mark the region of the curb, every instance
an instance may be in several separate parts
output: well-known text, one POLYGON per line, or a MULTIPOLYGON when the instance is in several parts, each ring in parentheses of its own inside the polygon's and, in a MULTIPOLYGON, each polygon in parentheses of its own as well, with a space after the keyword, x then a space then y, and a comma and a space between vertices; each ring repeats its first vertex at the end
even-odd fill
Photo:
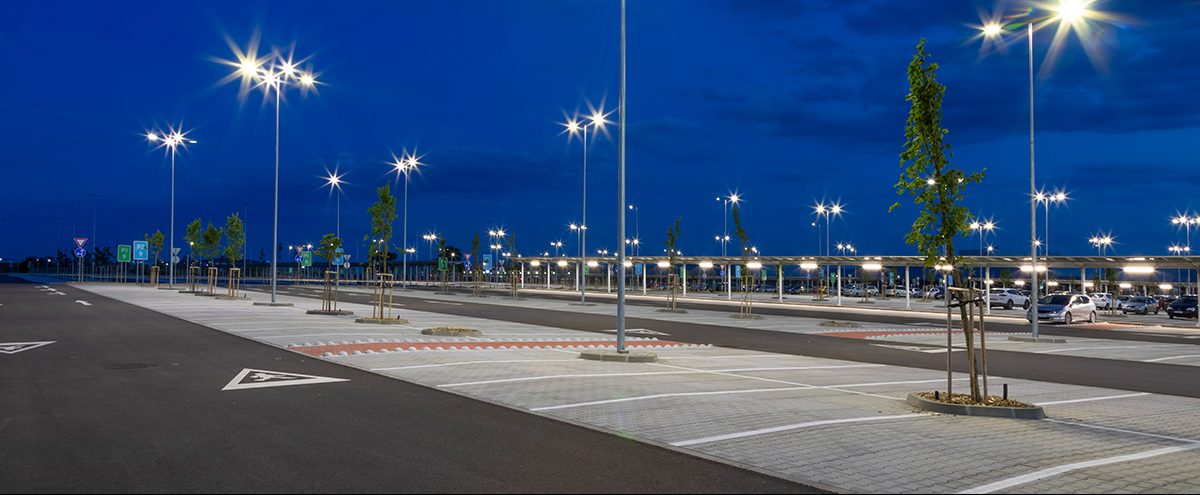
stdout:
POLYGON ((1027 408, 999 407, 995 406, 979 406, 950 404, 932 401, 919 396, 915 393, 910 393, 906 401, 910 405, 924 411, 947 414, 970 416, 1036 420, 1045 419, 1046 416, 1042 407, 1038 406, 1027 408))
POLYGON ((619 353, 614 350, 588 350, 580 353, 579 358, 586 360, 609 362, 644 363, 652 363, 657 362, 657 355, 649 352, 634 351, 623 353, 619 353))

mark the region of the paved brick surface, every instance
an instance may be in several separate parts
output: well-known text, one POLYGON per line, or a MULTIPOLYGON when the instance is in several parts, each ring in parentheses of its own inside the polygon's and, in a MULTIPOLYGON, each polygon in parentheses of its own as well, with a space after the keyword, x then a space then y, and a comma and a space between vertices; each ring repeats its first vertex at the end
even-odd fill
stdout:
MULTIPOLYGON (((993 391, 1006 382, 1015 397, 1044 404, 1051 421, 1030 421, 946 416, 916 412, 902 401, 909 392, 944 387, 944 372, 710 347, 659 349, 659 364, 609 363, 576 359, 576 352, 550 348, 398 352, 327 357, 330 361, 663 445, 668 445, 853 492, 957 492, 994 486, 996 492, 1194 492, 1200 489, 1200 400, 1004 378, 991 377, 993 391)), ((418 335, 419 329, 447 324, 482 329, 487 336, 527 339, 597 339, 596 334, 553 328, 397 310, 412 325, 384 329, 356 324, 347 318, 306 316, 303 312, 318 301, 283 297, 297 308, 270 308, 133 288, 94 286, 87 289, 225 331, 280 346, 395 339, 432 342, 445 339, 418 335)), ((771 326, 783 331, 821 331, 817 321, 744 322, 746 327, 771 326)), ((525 301, 526 310, 544 307, 566 308, 561 302, 525 301)), ((699 311, 671 319, 713 320, 719 316, 699 311)), ((631 308, 631 316, 659 315, 650 308, 631 308)), ((575 308, 584 312, 603 312, 603 307, 575 308)), ((956 387, 965 387, 962 376, 956 376, 956 387)))

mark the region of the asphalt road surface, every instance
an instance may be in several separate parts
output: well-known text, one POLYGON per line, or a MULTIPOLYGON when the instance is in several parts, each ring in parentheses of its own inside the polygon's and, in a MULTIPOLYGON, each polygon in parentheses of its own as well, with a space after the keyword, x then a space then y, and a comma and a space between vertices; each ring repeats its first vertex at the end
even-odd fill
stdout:
MULTIPOLYGON (((55 341, 48 345, 10 354, 0 353, 0 492, 640 492, 815 492, 802 485, 634 441, 348 368, 264 345, 62 285, 47 290, 0 275, 0 342, 55 341), (340 382, 222 391, 246 368, 349 380, 340 382)), ((251 375, 242 383, 256 383, 251 375)))
MULTIPOLYGON (((878 341, 740 328, 732 319, 729 326, 675 322, 653 319, 627 318, 627 328, 641 328, 667 333, 671 340, 733 348, 929 369, 946 370, 946 354, 932 354, 878 346, 878 341)), ((1178 365, 1051 354, 1038 354, 988 349, 989 374, 996 376, 1200 398, 1200 385, 1195 367, 1178 365)), ((419 291, 395 293, 395 300, 409 310, 483 318, 595 332, 615 329, 615 317, 544 309, 532 310, 486 303, 487 299, 461 298, 459 306, 427 302, 419 291)), ((895 324, 933 321, 928 317, 880 314, 858 315, 817 309, 813 311, 763 308, 759 313, 895 324)), ((734 312, 737 308, 733 306, 688 302, 682 308, 734 312)), ((320 292, 298 287, 280 288, 280 293, 318 299, 320 292)), ((370 304, 370 294, 341 293, 341 301, 370 304)), ((965 353, 952 353, 955 371, 967 372, 965 353)), ((1156 341, 1193 345, 1199 344, 1194 340, 1165 337, 1156 341)), ((1010 324, 1006 326, 989 324, 989 331, 1006 331, 1024 326, 1010 324)), ((1091 338, 1104 332, 1062 329, 1058 334, 1077 332, 1091 338)), ((597 304, 612 304, 597 298, 597 304)))

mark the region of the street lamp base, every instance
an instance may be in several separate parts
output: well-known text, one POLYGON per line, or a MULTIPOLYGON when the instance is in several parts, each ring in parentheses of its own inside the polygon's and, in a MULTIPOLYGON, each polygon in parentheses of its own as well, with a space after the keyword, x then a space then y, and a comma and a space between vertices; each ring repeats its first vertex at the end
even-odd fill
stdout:
POLYGON ((254 302, 253 305, 258 306, 281 307, 291 307, 295 305, 293 303, 275 302, 274 303, 270 302, 254 302))

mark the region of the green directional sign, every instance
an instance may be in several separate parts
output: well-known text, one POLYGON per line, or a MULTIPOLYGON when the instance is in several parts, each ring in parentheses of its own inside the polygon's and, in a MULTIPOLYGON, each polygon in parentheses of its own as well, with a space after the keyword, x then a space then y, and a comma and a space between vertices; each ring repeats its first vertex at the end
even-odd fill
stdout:
POLYGON ((443 272, 447 271, 447 261, 445 257, 439 257, 438 262, 438 269, 443 272))
POLYGON ((761 275, 762 279, 764 282, 768 280, 767 272, 764 268, 764 270, 761 270, 761 275))
POLYGON ((302 267, 308 267, 312 266, 312 251, 303 251, 302 254, 301 263, 302 267))
POLYGON ((131 262, 132 254, 132 245, 118 245, 117 256, 118 262, 122 263, 126 263, 131 262))

